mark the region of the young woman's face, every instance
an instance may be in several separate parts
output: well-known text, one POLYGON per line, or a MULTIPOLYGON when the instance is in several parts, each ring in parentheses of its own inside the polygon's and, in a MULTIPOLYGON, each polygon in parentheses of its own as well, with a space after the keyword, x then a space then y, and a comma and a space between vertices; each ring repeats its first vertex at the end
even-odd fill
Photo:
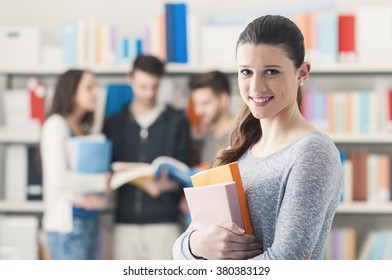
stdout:
POLYGON ((96 79, 94 74, 93 74, 89 72, 84 72, 77 88, 77 91, 75 97, 75 102, 77 107, 82 110, 86 112, 93 112, 95 109, 97 104, 98 92, 98 88, 96 79))
POLYGON ((247 105, 255 118, 260 119, 272 118, 287 111, 297 105, 296 100, 298 87, 308 74, 308 65, 302 66, 299 70, 295 69, 293 62, 289 59, 284 51, 280 47, 262 44, 256 45, 248 44, 238 44, 237 53, 238 81, 242 99, 247 105))

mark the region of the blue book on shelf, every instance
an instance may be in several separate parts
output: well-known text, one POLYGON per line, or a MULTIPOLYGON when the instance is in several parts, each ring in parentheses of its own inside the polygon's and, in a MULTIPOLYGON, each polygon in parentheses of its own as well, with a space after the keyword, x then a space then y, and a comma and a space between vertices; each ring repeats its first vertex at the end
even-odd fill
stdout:
POLYGON ((112 158, 112 142, 102 137, 97 138, 85 136, 79 137, 71 137, 69 145, 69 155, 71 167, 72 170, 82 173, 101 173, 109 171, 112 158))
POLYGON ((361 134, 362 133, 369 133, 370 131, 370 93, 367 91, 360 91, 359 94, 359 103, 360 121, 359 126, 361 134))
POLYGON ((169 3, 165 4, 165 10, 166 30, 166 56, 167 62, 174 62, 174 11, 174 5, 169 3))
MULTIPOLYGON (((128 50, 129 54, 128 63, 130 63, 132 64, 136 58, 138 54, 138 44, 137 39, 133 37, 129 37, 129 43, 128 50)), ((142 47, 142 42, 140 40, 140 51, 142 47)))
POLYGON ((122 37, 119 41, 118 48, 118 62, 121 63, 127 63, 129 60, 129 38, 125 36, 126 37, 122 37))
POLYGON ((179 63, 188 63, 187 42, 187 21, 186 8, 186 4, 182 3, 178 4, 173 4, 173 25, 174 29, 173 40, 173 46, 174 50, 173 54, 174 62, 179 63))
POLYGON ((383 250, 385 245, 385 232, 384 230, 380 230, 378 231, 377 231, 375 240, 369 257, 370 260, 380 260, 382 255, 383 250))
POLYGON ((77 49, 78 39, 77 41, 78 33, 78 23, 75 21, 68 21, 63 24, 62 38, 63 56, 63 60, 64 64, 69 65, 76 65, 78 61, 77 60, 77 49))
POLYGON ((323 61, 327 63, 336 63, 338 60, 338 24, 336 15, 331 14, 329 15, 322 15, 317 17, 318 33, 318 41, 320 52, 322 56, 323 61))
POLYGON ((138 38, 140 39, 136 39, 136 54, 137 56, 143 53, 143 43, 142 39, 138 38))
POLYGON ((133 92, 131 87, 127 84, 108 84, 107 89, 106 103, 105 112, 105 117, 109 117, 119 112, 125 108, 132 100, 133 96, 133 92))

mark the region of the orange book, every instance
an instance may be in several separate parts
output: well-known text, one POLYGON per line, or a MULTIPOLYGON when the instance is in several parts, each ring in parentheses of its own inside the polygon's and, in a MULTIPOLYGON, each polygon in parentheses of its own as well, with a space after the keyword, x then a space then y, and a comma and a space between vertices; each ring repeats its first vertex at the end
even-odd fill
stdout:
POLYGON ((378 177, 379 182, 378 183, 378 201, 381 202, 389 202, 390 192, 390 172, 389 174, 390 166, 390 159, 388 155, 380 155, 378 158, 379 162, 378 177))
POLYGON ((224 165, 220 166, 203 171, 191 176, 192 183, 194 187, 201 187, 207 185, 226 183, 234 181, 236 184, 236 188, 238 196, 239 204, 245 232, 250 235, 253 235, 253 231, 247 203, 238 165, 238 161, 224 165))

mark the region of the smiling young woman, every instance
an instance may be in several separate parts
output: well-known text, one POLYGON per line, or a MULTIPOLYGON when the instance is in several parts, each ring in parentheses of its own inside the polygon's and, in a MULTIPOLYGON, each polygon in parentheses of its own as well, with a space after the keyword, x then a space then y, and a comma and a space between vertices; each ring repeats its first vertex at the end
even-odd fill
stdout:
POLYGON ((255 236, 246 235, 235 223, 221 223, 198 230, 192 229, 192 224, 177 240, 173 248, 173 254, 175 259, 193 259, 197 258, 212 259, 323 259, 327 237, 339 202, 343 179, 343 174, 338 150, 330 138, 317 130, 302 117, 300 110, 302 84, 309 76, 310 64, 304 61, 304 38, 297 26, 290 19, 280 16, 267 15, 256 19, 248 25, 240 35, 237 44, 238 83, 243 103, 237 118, 236 127, 232 133, 230 146, 219 155, 215 165, 221 165, 232 162, 238 161, 255 236))

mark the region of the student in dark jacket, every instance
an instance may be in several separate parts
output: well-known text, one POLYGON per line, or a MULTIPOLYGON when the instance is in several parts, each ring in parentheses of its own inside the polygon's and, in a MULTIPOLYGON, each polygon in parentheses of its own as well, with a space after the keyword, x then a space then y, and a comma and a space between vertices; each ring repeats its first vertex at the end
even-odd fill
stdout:
MULTIPOLYGON (((134 93, 134 98, 131 104, 123 111, 109 118, 105 123, 104 132, 108 138, 113 141, 113 161, 134 162, 143 162, 150 163, 159 156, 170 156, 188 164, 190 145, 190 129, 188 121, 182 113, 167 105, 157 103, 157 96, 160 80, 164 73, 164 64, 154 56, 141 55, 135 60, 132 70, 129 75, 129 80, 134 93)), ((158 179, 146 178, 143 181, 145 192, 135 185, 127 184, 117 189, 115 195, 116 202, 114 238, 114 259, 172 259, 171 249, 174 242, 181 232, 178 220, 179 216, 179 204, 183 198, 182 191, 178 183, 170 179, 165 171, 158 179)))

